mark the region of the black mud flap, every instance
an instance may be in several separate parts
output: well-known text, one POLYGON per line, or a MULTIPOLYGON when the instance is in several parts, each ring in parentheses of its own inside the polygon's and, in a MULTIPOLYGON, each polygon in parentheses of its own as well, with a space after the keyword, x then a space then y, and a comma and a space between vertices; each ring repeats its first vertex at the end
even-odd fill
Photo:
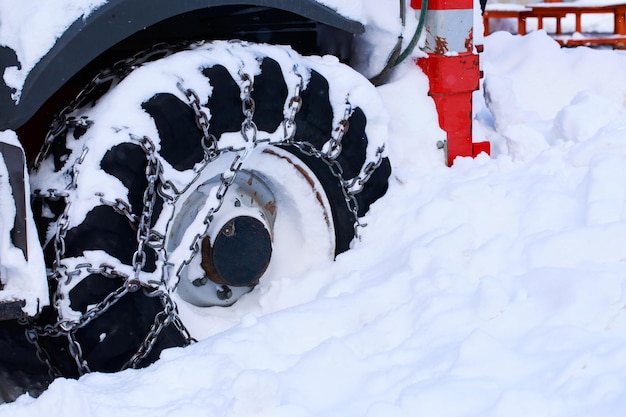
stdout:
MULTIPOLYGON (((22 251, 26 260, 28 260, 26 213, 26 207, 25 178, 24 174, 25 168, 25 158, 22 149, 16 146, 0 142, 0 154, 7 168, 9 179, 9 183, 12 192, 16 213, 13 227, 10 233, 10 237, 13 245, 22 251)), ((9 300, 5 301, 0 301, 0 320, 14 319, 25 316, 21 308, 25 306, 25 300, 9 300)), ((3 285, 0 281, 0 291, 3 285)))
POLYGON ((26 216, 26 203, 25 186, 24 182, 25 160, 23 152, 19 147, 5 143, 0 142, 0 152, 7 168, 9 176, 9 182, 14 199, 16 212, 14 226, 11 232, 11 239, 14 245, 23 251, 25 259, 28 260, 27 249, 26 216))
MULTIPOLYGON (((29 342, 25 334, 26 328, 17 320, 26 316, 22 308, 26 306, 26 300, 14 300, 8 299, 0 302, 0 404, 14 401, 21 395, 27 393, 34 397, 42 393, 53 379, 48 375, 48 367, 38 358, 36 346, 29 342)), ((13 245, 22 251, 26 260, 28 260, 27 235, 27 206, 25 180, 25 158, 21 147, 0 142, 0 157, 6 166, 8 173, 8 182, 3 178, 3 185, 8 183, 12 192, 16 213, 10 236, 13 245)), ((2 292, 2 285, 0 281, 0 296, 2 292)), ((30 279, 25 275, 22 279, 30 279)))

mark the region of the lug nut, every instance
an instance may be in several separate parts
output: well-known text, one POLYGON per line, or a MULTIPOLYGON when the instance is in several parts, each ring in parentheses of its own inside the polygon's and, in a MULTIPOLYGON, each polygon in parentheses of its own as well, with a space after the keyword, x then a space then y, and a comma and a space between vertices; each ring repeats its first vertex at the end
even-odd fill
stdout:
POLYGON ((131 279, 126 282, 126 287, 130 293, 133 293, 138 291, 141 287, 141 283, 139 280, 135 279, 131 279))
POLYGON ((217 291, 217 295, 218 299, 223 300, 227 300, 231 298, 232 296, 232 291, 229 287, 225 286, 221 286, 217 291))
POLYGON ((204 277, 198 278, 192 281, 192 284, 196 287, 204 286, 208 281, 208 279, 206 276, 202 276, 204 277))
POLYGON ((231 221, 223 227, 222 232, 224 236, 231 237, 234 235, 235 231, 234 223, 231 221))

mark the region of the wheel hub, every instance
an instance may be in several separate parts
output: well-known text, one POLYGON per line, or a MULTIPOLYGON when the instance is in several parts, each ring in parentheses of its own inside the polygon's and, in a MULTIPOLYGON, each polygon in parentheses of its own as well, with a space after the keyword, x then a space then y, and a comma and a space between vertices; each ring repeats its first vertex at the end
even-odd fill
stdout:
MULTIPOLYGON (((220 210, 216 213, 206 234, 200 242, 200 251, 182 271, 177 291, 184 300, 198 307, 217 305, 230 305, 256 285, 268 268, 272 257, 273 231, 276 214, 276 197, 262 178, 254 172, 241 170, 229 190, 220 210)), ((172 247, 178 246, 186 230, 191 227, 192 220, 213 193, 220 180, 218 176, 205 181, 192 192, 174 222, 171 243, 172 247)))
POLYGON ((272 250, 271 236, 265 223, 259 219, 249 216, 238 216, 227 222, 218 232, 214 238, 208 236, 203 239, 202 246, 202 258, 201 265, 208 279, 218 284, 239 287, 248 287, 256 285, 268 266, 271 258, 272 250))
POLYGON ((173 265, 183 265, 173 270, 179 277, 175 293, 190 307, 230 306, 268 277, 299 273, 319 261, 331 258, 334 253, 334 233, 332 212, 322 186, 312 171, 294 155, 278 147, 269 147, 247 156, 246 163, 251 169, 240 169, 204 234, 198 240, 197 251, 187 262, 183 256, 187 250, 194 248, 192 240, 193 232, 204 225, 200 220, 214 202, 213 198, 221 183, 220 173, 232 162, 232 158, 219 158, 209 166, 195 188, 189 188, 179 202, 177 214, 172 218, 168 240, 166 247, 173 265), (294 256, 301 256, 298 262, 294 262, 294 256))

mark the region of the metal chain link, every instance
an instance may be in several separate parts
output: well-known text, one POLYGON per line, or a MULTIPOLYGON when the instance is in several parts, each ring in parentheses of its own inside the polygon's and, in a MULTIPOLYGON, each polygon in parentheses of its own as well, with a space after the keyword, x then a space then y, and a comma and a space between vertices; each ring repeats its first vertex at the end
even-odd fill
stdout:
POLYGON ((343 137, 349 128, 349 119, 353 112, 352 107, 347 97, 346 99, 346 108, 344 112, 344 117, 338 124, 333 131, 331 138, 322 148, 326 158, 330 160, 334 160, 341 154, 342 148, 342 141, 343 137))
MULTIPOLYGON (((257 127, 253 120, 255 108, 255 103, 251 96, 253 89, 253 78, 249 75, 240 70, 239 75, 241 79, 242 88, 242 112, 245 118, 242 123, 241 132, 242 137, 248 146, 237 149, 231 147, 214 150, 217 156, 225 152, 235 153, 234 159, 228 169, 223 172, 220 177, 220 183, 215 193, 216 205, 209 208, 203 221, 205 227, 203 231, 194 236, 190 245, 190 253, 181 264, 176 272, 176 276, 180 276, 184 268, 186 268, 200 250, 200 243, 208 230, 215 214, 219 211, 223 204, 224 198, 230 186, 234 183, 236 176, 248 154, 249 150, 257 146, 257 127)), ((183 87, 180 82, 177 88, 187 95, 193 98, 189 104, 195 114, 196 121, 205 119, 206 115, 201 109, 198 96, 194 91, 183 87)), ((197 125, 202 129, 202 124, 197 125)), ((217 140, 215 143, 217 149, 217 140)))
POLYGON ((18 323, 25 327, 25 334, 27 341, 35 347, 37 357, 41 362, 47 366, 48 374, 51 379, 55 379, 63 374, 54 366, 48 353, 43 348, 39 342, 39 332, 35 327, 31 318, 18 318, 18 323))
POLYGON ((109 206, 117 213, 123 215, 136 230, 139 221, 138 216, 133 213, 129 203, 120 198, 116 198, 115 201, 109 201, 104 198, 104 193, 100 192, 95 192, 96 196, 100 197, 100 202, 104 205, 109 206))
MULTIPOLYGON (((129 204, 118 198, 112 203, 104 199, 104 193, 99 194, 101 203, 112 206, 116 211, 124 215, 131 223, 136 225, 138 246, 133 258, 134 279, 117 271, 111 265, 103 264, 98 268, 92 268, 90 263, 79 265, 77 269, 69 271, 62 261, 65 251, 65 237, 70 224, 69 211, 71 205, 69 191, 76 189, 80 165, 88 152, 86 146, 69 170, 70 182, 64 191, 50 189, 46 191, 35 190, 33 196, 37 199, 56 201, 62 200, 65 206, 63 211, 56 221, 56 229, 53 242, 55 258, 48 278, 57 284, 53 297, 53 304, 58 316, 57 323, 37 326, 29 319, 25 337, 36 347, 38 359, 47 364, 51 378, 61 374, 53 365, 48 354, 39 342, 39 336, 56 337, 67 336, 70 354, 74 359, 79 375, 89 371, 89 367, 82 355, 82 349, 74 334, 76 330, 83 327, 100 316, 126 294, 139 289, 139 275, 146 262, 145 246, 164 247, 164 236, 149 229, 156 198, 155 185, 158 179, 162 179, 162 170, 159 162, 154 156, 154 145, 146 137, 141 144, 148 157, 146 172, 148 184, 143 197, 144 206, 140 217, 131 213, 129 204), (62 285, 69 285, 73 277, 80 275, 82 267, 90 273, 98 273, 104 276, 123 278, 124 284, 75 320, 64 320, 60 303, 63 299, 62 285), (66 280, 62 282, 64 275, 66 280)), ((48 157, 53 143, 59 138, 66 135, 70 127, 88 128, 94 123, 85 117, 75 118, 69 115, 93 98, 97 91, 108 83, 112 83, 99 93, 103 94, 115 84, 119 82, 140 65, 157 57, 162 58, 190 45, 185 43, 177 46, 159 44, 130 58, 119 61, 110 68, 99 73, 89 82, 69 104, 60 111, 53 121, 40 151, 35 158, 33 169, 38 169, 42 161, 48 157)), ((205 127, 202 145, 205 149, 205 154, 214 157, 210 148, 216 148, 216 141, 208 136, 208 119, 204 113, 204 120, 197 119, 200 128, 203 121, 205 127)), ((192 339, 177 315, 167 319, 176 323, 176 327, 188 341, 192 339)), ((173 188, 173 184, 163 181, 159 188, 159 194, 169 197, 167 191, 173 188)), ((167 308, 169 317, 177 309, 167 308)))
POLYGON ((37 189, 32 192, 32 197, 37 200, 47 200, 55 202, 65 198, 69 197, 69 193, 66 191, 60 191, 56 189, 49 189, 45 191, 39 190, 41 189, 37 189))
POLYGON ((193 110, 197 127, 202 131, 202 139, 201 144, 204 150, 205 157, 205 161, 212 161, 218 157, 219 155, 217 140, 214 135, 209 133, 209 120, 207 114, 202 109, 200 100, 198 94, 193 90, 184 88, 181 82, 177 82, 177 88, 188 98, 188 104, 193 110))
POLYGON ((294 65, 293 70, 294 74, 299 78, 299 82, 296 84, 294 94, 290 99, 289 104, 288 117, 284 119, 282 123, 283 129, 283 141, 286 143, 290 143, 294 138, 296 133, 297 127, 295 120, 296 115, 300 110, 302 106, 302 99, 301 94, 304 83, 302 75, 299 72, 297 66, 294 65))
POLYGON ((190 254, 184 259, 176 272, 176 276, 180 276, 184 268, 186 268, 200 250, 200 243, 207 232, 209 228, 214 216, 223 205, 224 198, 229 188, 235 180, 237 172, 239 171, 248 153, 246 147, 242 150, 237 150, 229 149, 225 151, 235 153, 234 158, 228 169, 223 172, 220 177, 220 183, 215 192, 215 198, 217 202, 214 206, 209 208, 203 220, 204 230, 194 236, 190 245, 190 254))
POLYGON ((159 295, 164 309, 156 314, 153 324, 136 352, 129 360, 122 369, 129 367, 136 368, 139 364, 150 352, 163 329, 173 322, 177 323, 176 328, 185 339, 187 345, 193 341, 189 333, 180 320, 176 306, 171 298, 170 289, 162 278, 159 282, 142 283, 139 276, 145 265, 146 259, 145 246, 157 247, 161 250, 164 246, 164 236, 151 230, 152 217, 157 193, 157 181, 162 178, 162 165, 156 154, 156 148, 153 142, 146 136, 139 139, 140 144, 146 155, 148 162, 146 169, 146 177, 149 183, 144 192, 142 214, 139 219, 137 230, 138 249, 133 256, 134 279, 125 282, 129 292, 134 292, 143 287, 145 295, 152 297, 159 295), (158 235, 159 244, 155 245, 155 235, 158 235))
POLYGON ((382 162, 385 149, 384 145, 377 148, 376 155, 376 161, 371 161, 365 165, 362 171, 362 175, 359 175, 352 179, 344 183, 343 186, 347 189, 349 193, 354 195, 360 193, 373 174, 380 166, 382 162))
POLYGON ((243 87, 242 88, 242 112, 245 118, 241 127, 241 134, 245 142, 251 142, 256 144, 257 140, 257 135, 258 129, 253 119, 256 107, 254 99, 252 99, 251 94, 254 88, 253 79, 250 75, 240 70, 239 73, 243 87))
POLYGON ((184 338, 187 344, 197 342, 190 334, 180 319, 176 305, 168 292, 161 290, 156 290, 150 293, 146 291, 147 297, 159 297, 163 308, 155 317, 150 329, 137 351, 127 362, 122 368, 122 370, 129 368, 137 368, 142 360, 150 353, 156 343, 158 336, 162 330, 173 323, 175 327, 184 338))
MULTIPOLYGON (((148 356, 163 329, 172 324, 188 344, 195 341, 180 320, 177 307, 171 296, 172 287, 165 282, 163 276, 160 282, 141 282, 140 276, 146 262, 146 246, 156 249, 161 255, 164 267, 167 266, 167 254, 163 252, 165 236, 150 227, 157 194, 164 199, 165 204, 173 204, 200 176, 205 167, 224 153, 234 153, 233 161, 220 177, 220 183, 215 192, 215 204, 207 210, 204 220, 205 230, 193 237, 189 255, 180 265, 177 275, 187 266, 200 250, 200 242, 223 203, 225 196, 250 151, 262 143, 273 145, 293 145, 304 154, 322 160, 339 183, 348 209, 355 218, 355 234, 358 238, 358 227, 364 226, 358 219, 359 206, 355 197, 381 163, 384 147, 377 150, 377 160, 367 163, 359 176, 349 180, 343 179, 343 169, 336 159, 341 154, 343 137, 348 129, 352 108, 347 98, 344 116, 333 131, 333 136, 320 150, 307 141, 296 141, 296 116, 302 105, 301 93, 304 87, 303 77, 294 65, 294 73, 299 79, 285 111, 286 116, 282 123, 283 137, 276 141, 257 138, 258 129, 253 119, 256 107, 252 95, 254 78, 240 70, 242 111, 244 118, 240 133, 246 145, 237 149, 230 147, 219 149, 217 138, 209 132, 209 119, 196 92, 179 82, 177 86, 187 99, 187 103, 193 111, 197 127, 202 133, 201 144, 204 151, 204 161, 195 169, 196 175, 182 190, 178 190, 172 181, 166 179, 154 143, 147 137, 130 137, 141 145, 148 162, 145 173, 148 183, 143 195, 143 208, 140 216, 133 214, 130 205, 122 199, 106 200, 103 193, 96 193, 103 205, 107 205, 126 218, 136 229, 137 248, 132 258, 133 275, 122 273, 107 263, 94 268, 89 262, 78 264, 71 272, 63 262, 65 247, 65 236, 69 226, 70 191, 76 188, 79 169, 89 148, 85 148, 69 170, 71 180, 65 191, 51 189, 46 191, 35 190, 33 197, 53 201, 63 200, 65 207, 58 219, 53 243, 55 256, 49 278, 58 283, 52 302, 60 317, 56 323, 35 327, 31 321, 26 331, 28 340, 37 347, 37 354, 41 361, 47 364, 52 377, 60 374, 38 341, 38 337, 68 337, 69 350, 80 374, 89 371, 89 365, 83 358, 81 346, 76 339, 75 332, 99 317, 127 294, 143 288, 145 296, 159 298, 163 308, 155 317, 149 330, 138 349, 122 368, 136 368, 144 358, 148 356), (122 280, 123 284, 75 320, 63 319, 60 303, 63 297, 61 286, 70 284, 72 279, 84 272, 122 280)), ((118 83, 135 68, 158 54, 172 54, 181 48, 156 48, 115 64, 112 68, 97 75, 56 118, 35 163, 35 169, 47 157, 53 142, 67 132, 68 127, 88 128, 93 123, 85 118, 74 119, 68 115, 90 100, 96 90, 107 82, 118 83)))
POLYGON ((55 258, 52 265, 52 269, 48 279, 53 279, 57 283, 55 292, 53 296, 53 304, 59 315, 59 319, 63 320, 60 304, 63 297, 61 290, 60 280, 63 274, 67 269, 66 265, 62 263, 62 259, 65 253, 66 248, 65 243, 65 238, 70 222, 69 211, 71 207, 71 203, 69 200, 70 192, 75 190, 77 186, 79 170, 79 167, 83 162, 90 148, 84 146, 81 153, 74 161, 69 170, 70 177, 70 181, 62 195, 65 206, 61 215, 57 218, 56 225, 56 230, 53 242, 55 258))
POLYGON ((87 103, 98 92, 102 95, 116 84, 123 80, 129 73, 139 66, 158 58, 162 58, 194 45, 186 41, 175 45, 163 43, 159 43, 146 50, 142 50, 131 57, 118 61, 109 68, 97 73, 83 89, 77 95, 73 100, 57 113, 50 126, 42 147, 34 160, 33 168, 36 170, 48 155, 53 143, 67 132, 69 127, 79 127, 87 128, 94 123, 85 118, 76 119, 68 115, 87 103), (112 84, 106 86, 107 82, 112 84))
POLYGON ((354 233, 356 238, 360 238, 359 232, 359 228, 367 226, 363 223, 362 223, 358 216, 359 206, 354 194, 345 186, 346 182, 343 177, 343 170, 341 166, 335 158, 330 159, 326 153, 316 148, 310 142, 304 141, 293 141, 291 144, 299 149, 303 154, 317 158, 324 162, 328 167, 333 176, 335 176, 341 185, 341 188, 347 208, 352 213, 355 220, 354 227, 354 233))
MULTIPOLYGON (((138 278, 146 262, 145 246, 163 246, 164 236, 151 231, 150 225, 156 199, 156 183, 162 172, 161 164, 156 156, 154 143, 147 137, 142 137, 139 142, 146 155, 148 161, 145 173, 148 184, 144 192, 142 214, 138 217, 130 213, 130 206, 120 198, 110 205, 116 208, 137 226, 137 237, 138 247, 133 256, 133 264, 134 278, 116 271, 109 265, 103 264, 96 270, 88 263, 77 265, 77 269, 70 272, 60 261, 65 251, 64 237, 69 224, 68 212, 70 203, 67 199, 69 193, 60 193, 51 191, 47 194, 56 197, 60 194, 66 200, 66 208, 57 221, 57 229, 55 241, 55 259, 53 267, 53 278, 58 282, 54 298, 54 303, 59 319, 55 324, 36 328, 36 333, 41 336, 58 337, 63 335, 67 337, 69 351, 76 365, 79 375, 89 372, 89 367, 82 355, 82 349, 74 334, 76 330, 81 328, 100 316, 125 295, 130 292, 135 292, 145 285, 138 278), (69 285, 73 277, 80 274, 81 267, 90 272, 118 278, 122 277, 124 283, 116 291, 109 293, 105 299, 81 315, 78 320, 64 320, 60 303, 63 297, 61 290, 61 279, 64 274, 68 277, 64 285, 69 285), (161 243, 155 245, 154 241, 158 239, 161 243)), ((189 344, 192 338, 178 317, 177 311, 169 295, 162 291, 167 301, 161 301, 167 307, 155 317, 155 323, 161 323, 158 326, 154 325, 130 363, 133 367, 149 353, 162 329, 172 322, 176 322, 176 328, 189 344)), ((74 189, 77 183, 75 179, 79 172, 78 167, 83 161, 86 154, 86 149, 71 167, 72 179, 67 188, 74 189)), ((44 362, 48 364, 51 375, 55 372, 47 354, 30 332, 29 339, 36 344, 37 350, 44 362)), ((106 202, 101 196, 101 201, 106 202)), ((38 195, 44 195, 40 191, 38 195)))
MULTIPOLYGON (((40 336, 51 337, 58 337, 77 330, 84 327, 92 321, 100 316, 121 299, 125 295, 129 292, 126 285, 121 285, 118 289, 108 294, 103 300, 91 307, 76 320, 60 320, 53 324, 47 324, 43 326, 36 326, 35 328, 40 336)), ((122 278, 125 282, 130 276, 118 271, 112 266, 108 264, 101 264, 99 268, 92 268, 90 263, 87 264, 79 265, 73 270, 64 272, 69 281, 73 277, 81 274, 83 270, 91 274, 99 274, 109 278, 122 278)))
MULTIPOLYGON (((353 110, 348 98, 346 98, 346 106, 343 119, 339 122, 337 127, 333 130, 334 134, 328 142, 322 146, 321 150, 317 148, 309 142, 305 141, 295 141, 290 139, 287 143, 297 147, 303 154, 317 158, 324 162, 328 167, 332 175, 336 177, 339 182, 346 205, 348 209, 352 214, 354 219, 354 233, 355 237, 360 239, 359 228, 367 226, 360 221, 358 214, 359 210, 359 206, 355 196, 361 190, 355 191, 350 187, 357 183, 362 187, 382 161, 381 157, 372 165, 368 164, 365 171, 369 174, 366 179, 359 177, 349 181, 346 181, 343 176, 343 169, 336 158, 341 154, 342 148, 341 140, 349 128, 349 118, 352 114, 353 110)), ((380 156, 384 150, 379 149, 380 156)))
POLYGON ((150 239, 150 233, 152 217, 156 200, 156 183, 162 170, 161 164, 155 154, 155 146, 151 139, 145 136, 140 139, 140 144, 146 155, 147 159, 145 174, 148 183, 143 195, 143 206, 137 227, 136 237, 138 246, 132 257, 132 261, 134 272, 134 280, 127 280, 127 285, 130 292, 135 292, 139 290, 142 285, 139 276, 145 265, 147 260, 147 256, 144 249, 147 243, 150 239))
MULTIPOLYGON (((108 294, 105 299, 89 309, 76 320, 65 320, 61 317, 58 303, 62 298, 57 291, 55 308, 59 314, 59 319, 55 324, 36 325, 32 318, 27 320, 25 333, 28 341, 35 346, 37 356, 41 362, 47 365, 50 377, 55 378, 63 374, 52 364, 50 356, 40 343, 39 336, 56 338, 64 336, 68 338, 68 349, 77 367, 78 374, 82 375, 90 371, 88 364, 82 355, 82 349, 74 334, 79 329, 84 327, 92 321, 99 317, 122 298, 128 291, 125 284, 115 291, 108 294)), ((128 276, 115 270, 111 265, 101 264, 99 268, 92 268, 90 263, 78 264, 73 271, 64 270, 64 274, 67 278, 65 284, 69 284, 74 276, 80 275, 83 269, 90 273, 99 273, 104 276, 111 278, 127 277, 128 276)), ((58 287, 61 285, 62 272, 58 271, 55 275, 58 287)))
POLYGON ((66 335, 68 340, 68 344, 69 350, 71 356, 74 360, 78 371, 79 377, 87 373, 91 372, 86 360, 83 357, 82 348, 75 336, 74 332, 67 332, 66 335))

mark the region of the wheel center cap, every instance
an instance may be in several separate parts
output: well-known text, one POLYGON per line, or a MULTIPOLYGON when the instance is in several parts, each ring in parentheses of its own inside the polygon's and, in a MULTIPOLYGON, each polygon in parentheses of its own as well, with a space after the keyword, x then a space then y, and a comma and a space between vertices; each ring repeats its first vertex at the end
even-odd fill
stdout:
POLYGON ((216 235, 212 245, 210 236, 205 237, 202 242, 202 256, 201 265, 210 280, 223 285, 238 287, 250 287, 256 285, 267 268, 271 259, 272 249, 270 233, 263 222, 253 217, 247 216, 237 216, 226 222, 216 235))

